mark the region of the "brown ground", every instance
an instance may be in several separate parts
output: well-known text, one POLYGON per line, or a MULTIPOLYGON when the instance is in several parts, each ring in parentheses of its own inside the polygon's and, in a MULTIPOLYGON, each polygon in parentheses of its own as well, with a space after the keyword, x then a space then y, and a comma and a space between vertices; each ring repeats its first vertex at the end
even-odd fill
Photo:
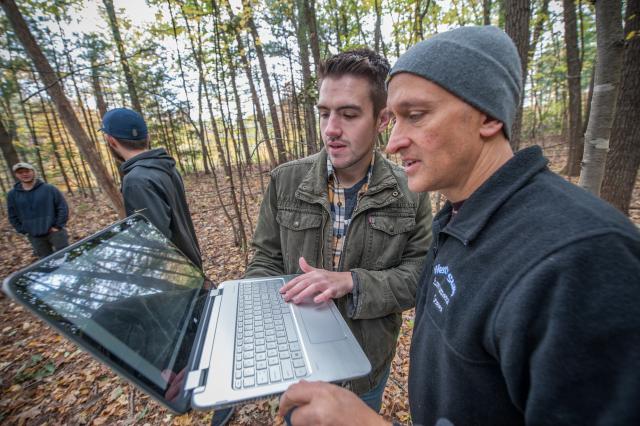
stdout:
MULTIPOLYGON (((195 412, 180 416, 175 416, 116 376, 0 293, 0 422, 6 424, 49 425, 60 424, 104 424, 139 425, 172 424, 185 425, 210 423, 211 413, 195 412)), ((205 270, 208 276, 220 281, 238 277, 244 268, 245 256, 234 243, 226 220, 213 189, 211 177, 191 176, 186 181, 189 201, 204 257, 205 270)), ((382 412, 387 419, 408 422, 407 390, 408 351, 413 321, 413 311, 407 311, 405 316, 390 379, 385 392, 382 412)), ((77 195, 67 197, 71 208, 71 219, 68 226, 71 241, 79 240, 115 221, 116 216, 107 205, 105 197, 99 195, 96 201, 77 195)), ((27 241, 13 232, 4 216, 0 220, 0 278, 34 261, 27 241)), ((259 424, 282 424, 282 419, 276 416, 277 400, 273 399, 246 405, 238 410, 232 420, 232 425, 259 424)), ((252 221, 246 221, 247 230, 253 228, 261 196, 260 176, 255 172, 250 181, 253 195, 248 195, 248 213, 252 221)), ((552 160, 552 169, 559 170, 563 163, 564 149, 552 140, 544 142, 545 152, 552 160)), ((640 185, 637 181, 631 217, 640 225, 640 185)))

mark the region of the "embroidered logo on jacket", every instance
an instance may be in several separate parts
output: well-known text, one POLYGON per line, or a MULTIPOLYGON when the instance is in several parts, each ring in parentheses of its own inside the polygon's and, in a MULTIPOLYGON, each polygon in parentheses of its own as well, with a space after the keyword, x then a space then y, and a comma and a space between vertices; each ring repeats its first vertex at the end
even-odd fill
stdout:
POLYGON ((438 310, 441 314, 445 308, 449 305, 456 292, 456 284, 455 279, 448 266, 443 266, 438 264, 433 267, 433 280, 432 284, 435 288, 435 291, 433 299, 433 303, 438 310))

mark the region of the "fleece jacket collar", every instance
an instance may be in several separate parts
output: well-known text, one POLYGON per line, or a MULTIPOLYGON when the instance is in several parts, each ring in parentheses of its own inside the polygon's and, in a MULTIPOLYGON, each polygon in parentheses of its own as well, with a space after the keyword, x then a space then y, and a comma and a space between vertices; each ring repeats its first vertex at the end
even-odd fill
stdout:
POLYGON ((547 167, 548 160, 543 157, 541 148, 537 145, 522 150, 518 152, 475 191, 465 202, 453 220, 446 224, 449 219, 452 208, 451 203, 447 202, 445 206, 434 218, 434 234, 437 229, 458 239, 466 245, 473 241, 493 215, 507 200, 521 188, 535 175, 547 167))

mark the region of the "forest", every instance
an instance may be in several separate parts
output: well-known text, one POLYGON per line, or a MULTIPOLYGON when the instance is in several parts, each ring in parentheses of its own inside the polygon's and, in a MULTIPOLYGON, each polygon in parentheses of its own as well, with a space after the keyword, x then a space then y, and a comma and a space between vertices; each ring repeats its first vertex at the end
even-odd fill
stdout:
MULTIPOLYGON (((66 196, 71 208, 70 241, 82 239, 124 215, 118 163, 103 140, 100 130, 103 115, 110 109, 123 106, 140 112, 148 124, 152 148, 164 147, 174 159, 186 183, 187 195, 203 254, 205 272, 222 280, 240 276, 251 255, 250 245, 257 213, 272 167, 318 152, 323 147, 316 109, 318 93, 317 67, 324 58, 344 50, 365 46, 385 55, 391 64, 413 44, 445 29, 470 25, 496 25, 515 41, 522 63, 525 91, 512 131, 511 145, 514 151, 537 143, 550 160, 552 169, 574 183, 599 196, 640 224, 640 101, 640 0, 214 0, 0 0, 0 150, 0 275, 4 277, 34 261, 27 240, 14 232, 6 217, 6 195, 16 182, 11 167, 22 160, 34 165, 41 180, 56 185, 66 196)), ((0 358, 0 422, 8 424, 206 424, 212 414, 198 411, 177 417, 118 378, 0 294, 1 339, 0 358)), ((409 423, 406 384, 413 311, 406 312, 382 412, 386 419, 409 423)), ((235 414, 231 424, 280 424, 284 421, 276 416, 277 398, 246 405, 235 414)), ((430 194, 436 212, 445 201, 440 194, 430 194)), ((380 137, 377 144, 383 152, 388 133, 380 137)))

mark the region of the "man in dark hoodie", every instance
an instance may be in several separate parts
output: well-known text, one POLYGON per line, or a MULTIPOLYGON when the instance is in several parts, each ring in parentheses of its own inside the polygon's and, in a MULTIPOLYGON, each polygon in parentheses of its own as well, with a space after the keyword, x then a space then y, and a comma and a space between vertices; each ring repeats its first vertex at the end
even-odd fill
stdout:
POLYGON ((21 162, 14 165, 12 169, 18 181, 7 196, 7 204, 9 221, 18 233, 27 235, 36 256, 43 258, 67 246, 68 238, 65 227, 68 217, 68 209, 67 204, 61 192, 54 186, 43 182, 37 178, 35 170, 30 163, 21 162))
POLYGON ((124 199, 127 216, 138 211, 146 217, 189 258, 201 269, 202 265, 201 254, 187 203, 182 179, 175 167, 175 161, 163 148, 149 149, 149 137, 146 124, 141 115, 134 111, 124 108, 115 108, 104 114, 102 128, 105 140, 115 157, 123 161, 120 167, 123 176, 121 190, 124 199))

